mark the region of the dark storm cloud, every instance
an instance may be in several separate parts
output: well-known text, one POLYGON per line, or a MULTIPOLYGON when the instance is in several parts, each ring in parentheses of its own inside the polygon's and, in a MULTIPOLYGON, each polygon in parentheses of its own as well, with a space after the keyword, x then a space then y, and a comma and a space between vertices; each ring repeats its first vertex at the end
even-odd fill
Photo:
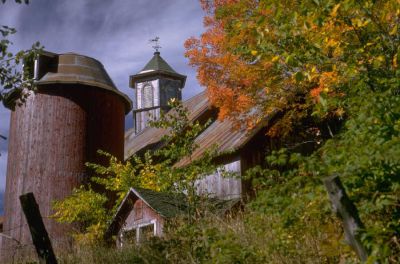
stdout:
MULTIPOLYGON (((154 54, 148 40, 158 35, 161 39, 161 55, 177 72, 187 75, 186 87, 183 91, 183 98, 188 98, 201 91, 195 77, 195 71, 187 65, 187 61, 184 57, 184 41, 191 36, 200 34, 202 30, 202 18, 203 14, 198 0, 115 0, 111 1, 89 0, 32 0, 28 6, 14 4, 14 0, 8 0, 5 5, 0 4, 0 25, 7 25, 15 27, 18 32, 13 38, 14 50, 26 49, 39 40, 46 50, 58 53, 62 53, 71 51, 93 57, 102 62, 110 76, 118 88, 132 98, 133 92, 128 86, 128 76, 141 70, 154 54)), ((7 152, 4 152, 7 144, 0 140, 0 190, 4 188, 4 180, 7 152)), ((0 134, 8 134, 9 126, 9 112, 0 105, 0 134)), ((132 118, 131 113, 126 119, 127 126, 132 127, 132 118)))

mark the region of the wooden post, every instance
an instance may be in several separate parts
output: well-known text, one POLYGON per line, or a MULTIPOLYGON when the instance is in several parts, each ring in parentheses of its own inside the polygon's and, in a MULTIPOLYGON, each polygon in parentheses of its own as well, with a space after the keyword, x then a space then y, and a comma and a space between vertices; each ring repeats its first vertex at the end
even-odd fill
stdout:
POLYGON ((30 231, 32 238, 33 243, 36 249, 40 262, 44 262, 47 264, 57 264, 56 258, 52 248, 51 242, 45 227, 40 213, 38 204, 37 204, 35 199, 33 193, 27 193, 19 197, 22 208, 29 226, 30 231))
POLYGON ((346 240, 355 251, 362 262, 366 261, 368 257, 368 253, 362 244, 360 240, 358 232, 365 227, 364 226, 359 216, 358 211, 354 204, 349 198, 339 177, 337 175, 324 179, 324 184, 328 192, 330 200, 332 204, 333 210, 338 216, 342 221, 344 229, 345 235, 346 240))

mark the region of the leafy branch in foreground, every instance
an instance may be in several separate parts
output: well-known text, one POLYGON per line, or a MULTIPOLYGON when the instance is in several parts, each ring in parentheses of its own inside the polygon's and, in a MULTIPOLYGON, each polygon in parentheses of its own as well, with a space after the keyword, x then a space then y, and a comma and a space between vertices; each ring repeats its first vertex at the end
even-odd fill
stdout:
MULTIPOLYGON (((22 50, 16 53, 11 52, 10 48, 13 43, 10 41, 10 37, 17 32, 14 28, 4 25, 0 25, 0 36, 1 34, 0 43, 0 100, 6 108, 13 110, 17 104, 22 104, 29 94, 28 90, 34 90, 33 80, 34 62, 35 56, 42 48, 39 42, 34 43, 30 50, 22 50)), ((22 0, 17 0, 14 2, 21 4, 22 0)), ((23 3, 28 4, 29 0, 25 0, 23 3)), ((3 4, 7 1, 3 0, 1 1, 3 4)))

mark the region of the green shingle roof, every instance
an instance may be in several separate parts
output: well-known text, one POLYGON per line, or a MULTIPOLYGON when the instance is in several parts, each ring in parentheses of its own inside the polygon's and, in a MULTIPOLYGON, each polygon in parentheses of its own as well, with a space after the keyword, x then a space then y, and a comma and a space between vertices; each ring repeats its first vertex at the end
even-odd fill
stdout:
POLYGON ((137 193, 142 199, 146 203, 154 210, 162 216, 167 218, 171 218, 183 213, 187 207, 187 200, 185 194, 174 194, 170 193, 158 192, 147 189, 137 188, 130 190, 137 193))
POLYGON ((176 75, 176 71, 172 69, 172 67, 160 56, 160 52, 155 52, 153 57, 152 58, 140 72, 149 71, 162 71, 166 72, 175 73, 176 75))

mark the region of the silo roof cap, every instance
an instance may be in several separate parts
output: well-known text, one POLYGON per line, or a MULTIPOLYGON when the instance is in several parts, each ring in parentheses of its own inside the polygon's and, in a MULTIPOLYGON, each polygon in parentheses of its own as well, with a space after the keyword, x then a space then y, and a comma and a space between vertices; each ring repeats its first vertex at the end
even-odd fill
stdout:
POLYGON ((71 52, 62 54, 58 54, 47 52, 42 52, 39 56, 35 67, 36 83, 38 85, 55 84, 79 84, 107 90, 116 94, 124 101, 126 113, 128 113, 132 108, 132 102, 127 95, 119 91, 109 76, 101 62, 93 58, 71 52))

